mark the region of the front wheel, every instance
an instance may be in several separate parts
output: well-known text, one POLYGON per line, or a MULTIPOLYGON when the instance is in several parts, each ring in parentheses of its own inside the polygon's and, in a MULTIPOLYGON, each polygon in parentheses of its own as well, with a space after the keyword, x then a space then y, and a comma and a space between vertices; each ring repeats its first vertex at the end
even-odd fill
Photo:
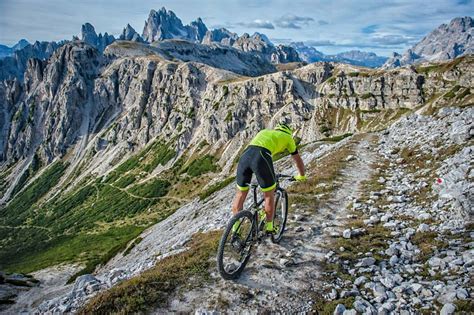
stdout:
POLYGON ((279 190, 275 192, 275 204, 274 219, 273 219, 276 232, 272 234, 271 239, 273 243, 279 243, 282 237, 285 230, 287 220, 288 210, 288 196, 285 190, 279 190))
POLYGON ((221 238, 218 249, 217 260, 217 266, 220 274, 224 279, 229 280, 238 278, 249 260, 253 243, 253 236, 255 235, 257 227, 253 215, 250 211, 241 211, 232 217, 225 230, 221 238), (235 223, 237 223, 237 227, 236 232, 232 230, 235 223))

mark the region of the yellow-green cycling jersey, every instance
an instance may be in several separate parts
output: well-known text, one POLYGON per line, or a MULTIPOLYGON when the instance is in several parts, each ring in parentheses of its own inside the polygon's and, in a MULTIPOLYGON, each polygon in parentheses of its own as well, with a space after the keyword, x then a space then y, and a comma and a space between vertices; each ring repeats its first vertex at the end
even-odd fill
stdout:
POLYGON ((257 146, 265 148, 271 152, 272 156, 278 153, 282 152, 286 149, 293 155, 298 153, 295 142, 291 134, 278 130, 263 129, 253 139, 250 143, 251 146, 257 146))

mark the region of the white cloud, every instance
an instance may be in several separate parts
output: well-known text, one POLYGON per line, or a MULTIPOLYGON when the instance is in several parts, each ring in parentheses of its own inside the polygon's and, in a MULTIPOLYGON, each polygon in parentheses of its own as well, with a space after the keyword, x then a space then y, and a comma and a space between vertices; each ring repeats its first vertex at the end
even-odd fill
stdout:
POLYGON ((300 29, 304 26, 308 25, 309 23, 314 22, 314 19, 310 17, 304 16, 298 16, 290 14, 281 17, 276 20, 275 19, 275 23, 278 27, 283 28, 296 29, 300 29))
POLYGON ((249 28, 271 29, 273 29, 275 28, 273 24, 270 22, 271 21, 265 20, 256 19, 250 22, 241 22, 237 23, 238 25, 243 26, 249 28))

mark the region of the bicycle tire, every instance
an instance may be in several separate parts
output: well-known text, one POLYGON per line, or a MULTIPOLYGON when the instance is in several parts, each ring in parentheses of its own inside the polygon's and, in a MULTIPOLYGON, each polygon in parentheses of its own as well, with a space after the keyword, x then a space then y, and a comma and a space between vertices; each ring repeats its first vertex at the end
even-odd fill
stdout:
POLYGON ((245 211, 241 211, 234 215, 229 222, 226 227, 219 243, 217 258, 217 264, 218 270, 221 276, 226 280, 230 280, 237 279, 240 275, 244 269, 250 257, 251 253, 251 248, 253 244, 253 236, 255 232, 256 227, 256 223, 254 219, 254 215, 250 211, 246 210, 245 211), (229 236, 232 232, 232 228, 235 222, 244 218, 249 219, 252 223, 250 234, 246 238, 250 237, 252 239, 246 241, 250 242, 248 251, 246 255, 243 259, 238 268, 231 273, 227 272, 224 265, 224 252, 226 245, 226 241, 229 236))
POLYGON ((281 201, 280 204, 281 210, 281 222, 278 233, 276 234, 272 234, 271 237, 271 241, 274 243, 279 243, 281 240, 285 230, 287 220, 288 212, 288 196, 286 191, 285 190, 281 190, 277 195, 275 199, 274 219, 277 214, 280 210, 279 208, 278 210, 278 202, 281 201))

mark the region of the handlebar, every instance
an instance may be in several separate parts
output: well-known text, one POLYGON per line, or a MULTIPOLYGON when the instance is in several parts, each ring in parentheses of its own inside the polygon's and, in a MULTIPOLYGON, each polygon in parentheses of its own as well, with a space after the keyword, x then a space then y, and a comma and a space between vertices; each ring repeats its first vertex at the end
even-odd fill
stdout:
POLYGON ((276 174, 276 179, 278 180, 283 179, 287 179, 289 181, 295 181, 294 177, 290 175, 280 174, 276 174))

